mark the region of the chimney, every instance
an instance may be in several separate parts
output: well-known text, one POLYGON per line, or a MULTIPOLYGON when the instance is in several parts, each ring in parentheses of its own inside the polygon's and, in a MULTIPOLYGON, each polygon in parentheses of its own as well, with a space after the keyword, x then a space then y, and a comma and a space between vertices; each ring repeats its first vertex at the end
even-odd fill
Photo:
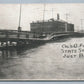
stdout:
POLYGON ((59 14, 57 14, 57 20, 61 19, 60 18, 59 14))

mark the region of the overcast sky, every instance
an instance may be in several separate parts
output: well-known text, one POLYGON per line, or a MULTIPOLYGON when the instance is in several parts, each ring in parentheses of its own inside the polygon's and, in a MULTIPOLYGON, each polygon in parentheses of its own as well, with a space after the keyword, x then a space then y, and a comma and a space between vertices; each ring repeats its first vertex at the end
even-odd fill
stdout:
MULTIPOLYGON (((75 26, 75 30, 80 30, 84 28, 83 24, 84 24, 84 21, 82 20, 82 26, 83 28, 81 28, 81 19, 82 19, 84 19, 84 4, 77 4, 73 3, 75 4, 46 4, 45 9, 46 9, 45 14, 45 20, 47 20, 53 17, 55 20, 57 17, 57 13, 61 14, 60 15, 60 19, 65 20, 66 20, 66 13, 70 14, 68 16, 68 21, 74 24, 75 26), (52 11, 53 8, 53 13, 52 11)), ((18 28, 19 21, 19 17, 20 5, 18 4, 0 4, 0 29, 12 29, 10 30, 14 29, 13 30, 18 28)), ((22 30, 30 30, 30 24, 32 21, 43 20, 43 14, 44 4, 22 4, 22 9, 21 20, 21 24, 22 30)))

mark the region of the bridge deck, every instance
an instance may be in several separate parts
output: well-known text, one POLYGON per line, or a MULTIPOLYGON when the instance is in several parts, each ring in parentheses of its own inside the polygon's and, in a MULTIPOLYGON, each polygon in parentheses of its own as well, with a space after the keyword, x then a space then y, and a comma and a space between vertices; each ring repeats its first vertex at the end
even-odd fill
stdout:
MULTIPOLYGON (((7 32, 0 32, 0 41, 7 41, 5 40, 14 41, 22 40, 25 41, 23 40, 28 41, 46 41, 50 40, 55 37, 66 36, 71 34, 73 34, 68 32, 58 33, 54 33, 56 32, 46 35, 46 37, 44 38, 36 37, 32 37, 34 36, 34 32, 31 37, 30 33, 29 35, 26 33, 14 33, 16 32, 13 33, 9 32, 11 33, 7 32)), ((39 36, 40 36, 40 35, 39 34, 39 36)))

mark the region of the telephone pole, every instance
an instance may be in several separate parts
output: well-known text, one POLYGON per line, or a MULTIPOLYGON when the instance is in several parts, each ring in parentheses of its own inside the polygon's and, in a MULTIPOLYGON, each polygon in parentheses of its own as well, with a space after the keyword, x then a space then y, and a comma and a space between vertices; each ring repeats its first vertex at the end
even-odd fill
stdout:
POLYGON ((65 30, 67 33, 68 23, 68 16, 71 14, 67 13, 65 14, 66 18, 65 26, 65 30))
POLYGON ((53 7, 52 9, 52 19, 53 17, 53 7))
POLYGON ((44 2, 44 6, 43 15, 43 23, 45 19, 45 10, 46 4, 44 2))
POLYGON ((19 33, 21 30, 21 18, 22 6, 21 1, 20 3, 20 7, 19 11, 20 9, 19 14, 19 20, 18 31, 19 33))
POLYGON ((68 13, 65 14, 66 18, 66 21, 68 21, 68 17, 71 15, 68 13))
POLYGON ((81 19, 81 29, 82 31, 84 26, 83 25, 84 19, 81 19))
POLYGON ((52 8, 51 12, 52 10, 52 18, 54 18, 54 12, 56 9, 57 8, 52 8))

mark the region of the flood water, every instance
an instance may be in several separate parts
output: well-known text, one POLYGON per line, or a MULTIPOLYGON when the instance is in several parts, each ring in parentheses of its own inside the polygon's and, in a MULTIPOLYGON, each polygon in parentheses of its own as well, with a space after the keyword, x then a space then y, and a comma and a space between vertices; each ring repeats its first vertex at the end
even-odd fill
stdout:
MULTIPOLYGON (((84 57, 79 57, 78 52, 77 53, 75 52, 73 53, 72 54, 75 54, 76 53, 76 55, 78 56, 72 57, 74 56, 70 57, 64 57, 64 55, 62 51, 62 49, 70 49, 72 48, 65 48, 65 47, 63 48, 63 45, 73 45, 75 44, 80 45, 81 43, 84 44, 84 38, 70 38, 66 39, 63 39, 55 41, 57 42, 47 43, 45 44, 40 46, 29 49, 19 50, 18 51, 14 49, 8 50, 6 50, 0 51, 0 79, 32 79, 30 80, 35 79, 54 79, 59 80, 66 79, 70 80, 74 79, 72 80, 79 79, 84 79, 84 57)), ((75 48, 76 49, 79 47, 75 48)), ((71 53, 68 53, 70 54, 71 54, 71 53)), ((83 47, 82 48, 83 50, 83 47)))

